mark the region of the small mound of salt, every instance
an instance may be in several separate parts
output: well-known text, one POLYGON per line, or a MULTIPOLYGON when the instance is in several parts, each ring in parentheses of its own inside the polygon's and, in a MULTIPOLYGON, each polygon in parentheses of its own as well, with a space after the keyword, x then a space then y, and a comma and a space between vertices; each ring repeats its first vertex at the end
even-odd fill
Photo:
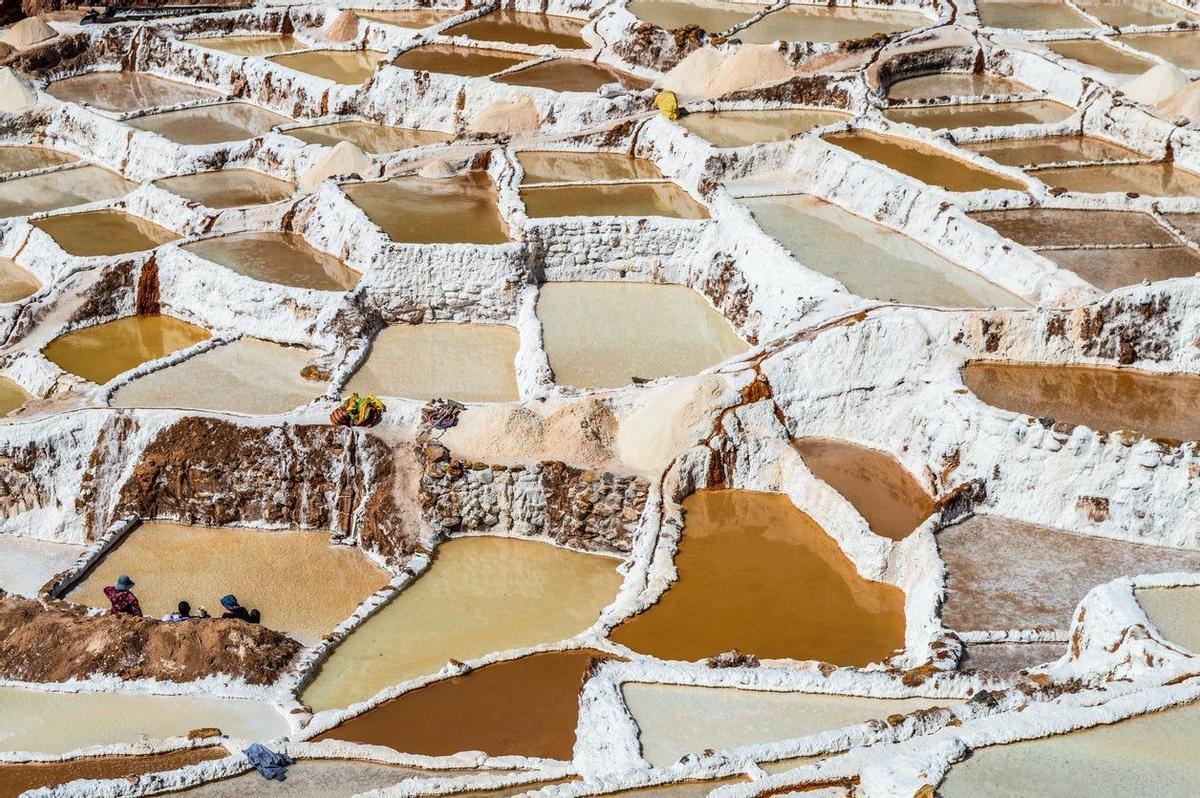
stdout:
POLYGON ((37 94, 35 90, 19 78, 11 68, 5 67, 0 69, 0 112, 13 113, 19 113, 27 110, 35 105, 37 101, 37 94))
POLYGON ((714 98, 736 92, 763 86, 771 86, 791 79, 796 73, 788 64, 782 53, 772 45, 743 45, 735 53, 725 60, 718 72, 708 86, 707 97, 714 98))
POLYGON ((469 131, 473 133, 515 135, 513 134, 536 132, 540 124, 540 115, 531 97, 524 95, 518 99, 511 101, 495 101, 484 108, 474 116, 469 126, 469 131))
POLYGON ((352 11, 348 9, 342 11, 330 25, 323 35, 325 39, 332 42, 346 42, 352 40, 357 36, 358 30, 359 17, 352 11))
POLYGON ((448 162, 443 159, 435 159, 422 166, 418 173, 419 177, 430 179, 446 179, 455 175, 455 172, 448 162))
POLYGON ((0 34, 0 40, 18 49, 24 49, 53 38, 57 36, 57 32, 39 17, 35 16, 20 20, 0 34))
POLYGON ((1121 87, 1122 92, 1132 100, 1149 105, 1156 105, 1186 88, 1190 82, 1186 75, 1177 67, 1171 64, 1159 64, 1121 87))
POLYGON ((312 190, 331 177, 356 174, 365 177, 371 169, 371 161, 358 147, 347 141, 341 141, 320 159, 301 177, 299 182, 301 189, 307 191, 312 190))

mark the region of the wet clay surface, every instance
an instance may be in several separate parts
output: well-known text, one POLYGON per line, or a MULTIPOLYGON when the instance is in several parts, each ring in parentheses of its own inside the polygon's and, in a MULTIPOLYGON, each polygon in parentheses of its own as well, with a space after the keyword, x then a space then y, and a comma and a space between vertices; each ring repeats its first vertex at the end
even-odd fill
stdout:
POLYGON ((316 250, 300 234, 264 232, 259 233, 240 233, 197 241, 185 246, 184 250, 257 280, 302 288, 333 291, 343 291, 352 288, 362 275, 352 270, 336 257, 316 250))
POLYGON ((52 341, 43 351, 44 356, 62 368, 99 384, 104 384, 114 377, 139 365, 193 345, 210 337, 206 330, 169 316, 155 315, 128 317, 66 333, 52 341))
POLYGON ((711 0, 704 2, 675 2, 671 0, 631 0, 626 8, 639 19, 648 22, 666 30, 681 28, 690 25, 696 25, 711 33, 719 33, 743 22, 765 7, 751 4, 722 2, 711 0))
POLYGON ((934 511, 935 503, 914 476, 889 453, 831 438, 800 438, 794 442, 806 465, 814 475, 834 488, 855 507, 876 534, 896 540, 904 539, 934 511))
POLYGON ((771 13, 736 34, 738 38, 747 43, 770 44, 777 40, 794 41, 835 42, 866 38, 877 34, 903 31, 932 24, 932 20, 918 13, 876 8, 826 7, 812 5, 790 5, 771 13))
POLYGON ((1007 95, 1024 93, 1034 91, 1030 87, 1011 78, 989 73, 935 73, 897 81, 889 87, 887 95, 890 100, 932 100, 944 97, 975 97, 989 95, 1007 95))
POLYGON ((1026 30, 1088 29, 1095 27, 1093 23, 1061 0, 977 0, 976 6, 983 26, 999 28, 1012 28, 1026 30))
POLYGON ((1071 107, 1050 100, 1034 100, 1018 102, 988 103, 908 108, 889 108, 884 111, 885 117, 892 121, 911 124, 930 129, 946 129, 989 126, 1008 126, 1020 124, 1044 124, 1062 121, 1076 113, 1071 107))
POLYGON ((1019 166, 1088 161, 1135 159, 1141 157, 1138 153, 1125 147, 1093 137, 1083 136, 1062 136, 1049 138, 970 143, 959 145, 964 148, 990 158, 1001 164, 1019 166))
POLYGON ((146 219, 112 209, 100 210, 44 217, 30 223, 49 234, 64 251, 74 256, 110 256, 151 249, 180 237, 177 234, 146 219))
POLYGON ((464 77, 481 77, 498 72, 529 60, 530 56, 480 48, 451 45, 427 44, 404 52, 392 62, 395 66, 406 69, 457 75, 464 77))
POLYGON ((300 759, 288 768, 286 780, 281 782, 266 780, 254 770, 232 778, 211 782, 189 789, 169 794, 197 798, 263 798, 268 795, 289 798, 351 798, 360 794, 393 786, 406 779, 439 776, 449 777, 473 772, 450 770, 432 771, 365 761, 300 759))
POLYGON ((810 131, 817 127, 834 123, 846 119, 848 115, 834 111, 796 109, 773 111, 725 111, 687 114, 678 120, 679 124, 718 147, 738 147, 760 142, 782 141, 810 131))
MULTIPOLYGON (((1138 589, 1135 593, 1136 599, 1151 622, 1165 639, 1194 653, 1200 652, 1200 587, 1176 587, 1172 588, 1138 589)), ((1164 563, 1161 571, 1183 570, 1170 567, 1170 563, 1164 563)), ((1189 570, 1195 571, 1200 570, 1200 566, 1193 564, 1189 570)))
POLYGON ((687 219, 709 219, 707 209, 674 183, 560 186, 522 189, 520 195, 530 218, 622 216, 630 217, 645 216, 660 216, 687 219))
POLYGON ((842 665, 861 665, 882 660, 904 645, 904 594, 894 586, 862 580, 835 542, 784 495, 735 490, 695 492, 684 501, 685 526, 674 562, 680 576, 652 607, 612 630, 610 638, 635 650, 665 659, 696 660, 735 648, 765 658, 815 659, 842 665))
POLYGON ((1189 248, 1180 246, 1149 249, 1125 249, 1093 250, 1075 249, 1042 251, 1040 254, 1061 266, 1072 271, 1088 282, 1105 291, 1140 283, 1145 280, 1152 282, 1169 279, 1191 277, 1200 272, 1200 255, 1189 248))
POLYGON ((93 72, 50 82, 47 91, 58 99, 70 102, 84 102, 101 109, 117 112, 129 112, 219 97, 218 92, 208 89, 139 72, 93 72))
POLYGON ((290 35, 266 35, 262 36, 235 36, 208 38, 193 40, 192 43, 203 48, 243 56, 267 56, 295 50, 307 49, 307 45, 290 35))
POLYGON ((117 174, 101 167, 87 165, 44 174, 0 182, 0 214, 7 216, 18 216, 60 209, 76 205, 121 197, 137 186, 117 174))
POLYGON ((1078 535, 996 516, 980 515, 936 533, 939 551, 947 567, 947 594, 942 613, 944 626, 955 631, 1026 629, 1068 629, 1077 604, 1091 588, 1121 576, 1179 570, 1187 571, 1200 569, 1200 553, 1078 535))
POLYGON ((248 103, 227 103, 166 112, 128 120, 130 125, 139 129, 155 132, 174 142, 189 145, 203 145, 250 139, 268 133, 275 126, 288 124, 293 120, 248 103))
POLYGON ((1200 440, 1200 376, 1159 374, 1136 370, 1086 366, 1037 365, 1021 363, 976 361, 966 365, 962 372, 965 385, 984 403, 1037 418, 1049 418, 1075 425, 1084 425, 1101 432, 1127 430, 1148 436, 1181 440, 1200 440))
POLYGON ((189 765, 230 756, 229 751, 219 745, 140 756, 124 756, 90 757, 61 762, 8 764, 0 762, 0 798, 15 798, 25 791, 43 787, 50 787, 81 779, 118 779, 124 777, 173 770, 189 765))
POLYGON ((78 160, 76 156, 68 153, 43 147, 25 146, 0 146, 0 174, 8 174, 74 162, 78 160))
POLYGON ((580 152, 523 151, 518 153, 517 158, 524 172, 523 184, 568 182, 630 180, 660 180, 663 176, 653 162, 621 153, 607 152, 584 153, 580 152))
POLYGON ((438 131, 420 130, 393 127, 362 121, 348 121, 287 130, 287 135, 308 143, 332 146, 347 140, 369 154, 379 154, 448 141, 452 135, 438 131))
POLYGON ((304 52, 273 56, 269 60, 286 67, 330 80, 343 85, 360 85, 372 78, 379 64, 385 60, 387 53, 378 51, 366 50, 337 51, 331 50, 313 50, 304 52))
POLYGON ((1200 196, 1200 175, 1175 167, 1173 163, 1157 162, 1136 164, 1094 165, 1039 170, 1031 174, 1053 188, 1061 188, 1080 193, 1128 192, 1152 196, 1200 196))
POLYGON ((649 88, 651 82, 628 73, 613 69, 607 66, 577 59, 554 59, 495 78, 497 82, 518 86, 536 87, 561 92, 594 92, 604 85, 615 83, 634 91, 649 88))
POLYGON ((1025 189, 1024 184, 1011 178, 982 169, 974 165, 912 141, 859 131, 852 133, 832 134, 824 137, 826 141, 849 150, 865 158, 875 161, 928 184, 941 187, 951 191, 977 191, 983 189, 1025 189))
POLYGON ((1139 75, 1153 67, 1154 61, 1140 57, 1098 41, 1088 40, 1049 42, 1045 45, 1053 52, 1086 65, 1117 75, 1139 75))
POLYGON ((1155 33, 1119 35, 1118 40, 1138 50, 1157 55, 1183 69, 1200 69, 1200 50, 1197 46, 1200 42, 1197 32, 1186 32, 1182 33, 1155 33))
POLYGON ((0 417, 6 416, 23 405, 31 396, 17 383, 6 377, 0 376, 0 417))
POLYGON ((320 735, 313 740, 339 740, 387 746, 401 752, 431 755, 450 755, 461 751, 482 750, 493 756, 514 755, 571 760, 578 714, 578 695, 592 662, 609 656, 591 649, 539 654, 487 666, 465 675, 443 680, 394 698, 320 735))
POLYGON ((970 217, 991 227, 1004 236, 1027 246, 1069 247, 1090 244, 1096 245, 1139 244, 1171 245, 1177 243, 1176 239, 1149 214, 1138 212, 1094 210, 1048 209, 1033 208, 974 212, 970 217))
POLYGON ((33 294, 41 287, 40 281, 33 275, 8 258, 0 258, 0 303, 5 303, 17 301, 33 294))
POLYGON ((504 42, 531 45, 548 45, 565 49, 582 49, 588 46, 580 32, 586 22, 565 17, 506 9, 489 13, 468 22, 458 24, 444 31, 444 35, 453 36, 461 35, 479 41, 504 42))
POLYGON ((241 169, 227 169, 166 178, 155 181, 155 185, 166 190, 207 207, 220 209, 267 204, 280 201, 292 196, 296 187, 290 183, 253 170, 241 169))
POLYGON ((471 172, 465 175, 444 179, 406 177, 378 182, 347 185, 343 189, 349 198, 394 241, 405 243, 460 243, 493 244, 505 243, 509 240, 506 228, 498 212, 496 187, 485 172, 471 172))

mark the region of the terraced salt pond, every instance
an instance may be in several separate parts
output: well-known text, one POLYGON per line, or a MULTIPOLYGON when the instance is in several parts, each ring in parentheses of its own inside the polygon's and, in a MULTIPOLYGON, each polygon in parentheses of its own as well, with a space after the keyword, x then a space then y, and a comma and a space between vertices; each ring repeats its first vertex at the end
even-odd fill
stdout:
POLYGON ((272 35, 231 36, 215 37, 191 40, 191 43, 203 48, 240 56, 267 56, 291 51, 307 49, 307 45, 290 35, 272 35))
POLYGON ((16 301, 32 295, 41 287, 40 281, 32 274, 8 258, 0 258, 0 303, 7 303, 16 301))
POLYGON ((472 537, 444 541, 436 550, 431 568, 341 643, 319 669, 316 679, 304 690, 300 700, 317 710, 346 706, 367 699, 385 687, 440 670, 450 658, 466 661, 493 652, 553 642, 578 634, 595 622, 602 608, 614 599, 621 581, 614 559, 567 550, 536 541, 506 538, 472 537))
POLYGON ((679 576, 652 607, 612 630, 609 638, 636 651, 665 659, 694 661, 736 648, 763 658, 814 659, 841 665, 866 665, 886 658, 904 645, 904 594, 893 585, 864 581, 831 537, 784 495, 735 490, 693 492, 683 503, 685 525, 674 562, 679 576))
POLYGON ((43 147, 11 145, 0 146, 0 174, 8 174, 38 169, 70 163, 77 161, 77 157, 69 153, 43 147))
POLYGON ((68 254, 82 257, 119 255, 151 249, 179 238, 176 233, 144 218, 113 209, 103 209, 92 211, 54 215, 33 220, 31 224, 49 235, 68 254))
POLYGON ((977 0, 976 5, 982 25, 995 28, 1012 28, 1026 30, 1086 29, 1094 28, 1095 24, 1061 0, 977 0))
POLYGON ((1101 2, 1081 2, 1080 6, 1087 12, 1109 25, 1117 27, 1163 25, 1183 21, 1196 21, 1196 16, 1176 4, 1159 0, 1101 0, 1101 2))
POLYGON ((87 327, 63 334, 51 342, 43 351, 44 356, 65 370, 99 384, 105 384, 114 377, 147 362, 186 348, 209 338, 209 332, 199 327, 165 315, 138 315, 87 327))
POLYGON ((206 145, 255 138, 269 132, 275 127, 292 123, 291 119, 248 103, 235 102, 196 107, 159 113, 128 120, 128 124, 136 128, 157 133, 174 142, 187 145, 206 145))
POLYGON ((600 181, 631 180, 662 180, 662 174, 652 161, 614 152, 536 151, 520 151, 516 156, 524 173, 522 185, 542 183, 600 181))
POLYGON ((388 583, 388 575, 372 563, 358 547, 332 545, 326 532, 215 528, 156 521, 141 524, 110 549, 66 595, 72 601, 94 607, 110 607, 102 589, 122 574, 129 574, 136 583, 135 592, 146 615, 162 617, 174 611, 179 600, 188 600, 195 609, 205 605, 212 614, 220 615, 219 597, 231 592, 247 607, 261 610, 263 624, 311 644, 351 615, 365 598, 388 583))
POLYGON ((467 22, 456 24, 443 32, 449 36, 463 36, 477 41, 514 43, 534 46, 547 45, 565 49, 585 49, 589 46, 580 33, 586 22, 562 16, 505 9, 483 15, 467 22))
POLYGON ((0 417, 6 416, 21 407, 31 396, 17 383, 5 377, 0 376, 0 417))
POLYGON ((1052 42, 1047 42, 1046 46, 1053 52, 1078 62, 1118 76, 1140 75, 1154 66, 1153 61, 1093 39, 1052 42))
POLYGON ((257 280, 294 287, 328 291, 343 291, 354 287, 362 276, 339 259, 315 249, 301 236, 295 233, 251 232, 208 238, 185 245, 183 250, 257 280))
POLYGON ((1173 163, 1156 162, 1132 164, 1100 164, 1071 167, 1043 169, 1031 174, 1051 187, 1081 193, 1130 192, 1151 196, 1175 197, 1200 195, 1200 175, 1178 168, 1173 163))
POLYGON ((1074 108, 1049 100, 1031 100, 1029 101, 889 108, 884 111, 885 117, 894 122, 905 123, 930 129, 947 129, 992 126, 1008 126, 1022 124, 1045 124, 1059 122, 1073 116, 1075 112, 1074 108))
POLYGON ((307 143, 333 147, 342 141, 348 141, 369 154, 382 154, 409 148, 445 142, 453 136, 437 131, 399 128, 358 120, 352 120, 321 125, 288 129, 287 135, 307 143))
POLYGON ((630 183, 626 184, 574 185, 523 188, 520 193, 527 215, 532 218, 623 216, 627 217, 652 216, 699 220, 710 218, 707 209, 674 183, 630 183))
POLYGON ((493 74, 530 60, 530 56, 485 48, 438 44, 424 44, 404 52, 391 63, 400 68, 468 77, 481 77, 493 74))
POLYGON ((805 5, 790 5, 769 14, 738 33, 736 37, 747 43, 770 44, 777 40, 792 41, 833 42, 861 39, 884 33, 900 32, 930 25, 932 20, 917 12, 878 8, 805 5))
POLYGON ((116 173, 97 166, 87 165, 0 182, 0 214, 7 216, 21 216, 60 209, 76 205, 119 198, 133 190, 137 186, 116 173))
POLYGON ((848 115, 841 112, 816 109, 785 109, 776 111, 724 111, 697 113, 689 113, 679 118, 678 123, 691 132, 707 140, 715 146, 723 148, 739 147, 761 142, 783 141, 797 135, 807 133, 818 127, 831 124, 847 119, 848 115))
POLYGON ((1146 281, 1155 282, 1168 279, 1192 277, 1200 271, 1200 255, 1188 247, 1174 246, 1151 249, 1146 248, 1098 250, 1078 249, 1044 251, 1040 253, 1057 264, 1075 273, 1088 282, 1103 290, 1108 291, 1146 281))
POLYGON ((1022 300, 978 275, 948 261, 907 237, 809 195, 744 198, 759 225, 782 244, 801 263, 843 283, 852 293, 874 299, 946 307, 1019 307, 1025 304, 1022 300))
POLYGON ((525 86, 546 89, 559 92, 575 92, 592 93, 606 85, 615 83, 631 91, 639 91, 650 87, 651 81, 600 64, 578 59, 554 59, 517 70, 495 78, 496 82, 517 86, 525 86))
POLYGON ((424 8, 396 9, 392 10, 376 9, 355 9, 355 14, 365 20, 414 29, 423 29, 448 20, 464 12, 457 9, 428 7, 424 8))
POLYGON ((373 77, 378 67, 388 57, 386 52, 370 50, 310 50, 308 51, 271 56, 268 60, 285 67, 345 85, 361 85, 373 77))
POLYGON ((74 544, 52 542, 6 534, 0 536, 0 590, 25 596, 36 596, 39 590, 54 576, 75 563, 86 547, 74 544))
POLYGON ((360 794, 393 786, 407 779, 425 777, 448 777, 462 775, 470 771, 456 770, 426 770, 359 760, 313 759, 298 759, 287 771, 287 779, 282 782, 267 782, 254 770, 234 777, 206 783, 196 787, 166 794, 191 798, 246 798, 250 796, 271 796, 275 798, 351 798, 360 794))
POLYGON ((1075 425, 1085 425, 1100 432, 1127 430, 1148 436, 1187 441, 1200 439, 1200 376, 1181 374, 1158 374, 1134 369, 1068 365, 1043 365, 998 361, 973 361, 963 368, 962 374, 965 385, 984 403, 1037 418, 1049 418, 1075 425))
POLYGON ((0 764, 0 796, 19 796, 28 790, 61 785, 78 779, 117 779, 173 770, 202 762, 229 756, 229 750, 219 746, 207 746, 146 755, 88 757, 56 762, 0 764))
POLYGON ((398 324, 385 328, 374 338, 369 356, 349 380, 345 391, 425 400, 437 397, 449 398, 464 402, 496 402, 515 401, 518 397, 515 363, 519 340, 516 329, 506 325, 484 324, 444 323, 398 324))
POLYGON ((420 244, 443 243, 501 244, 509 240, 506 227, 497 208, 497 190, 485 172, 470 172, 464 175, 443 179, 409 177, 343 186, 343 190, 352 202, 364 211, 369 220, 381 228, 394 242, 420 244))
POLYGON ((654 684, 630 682, 622 685, 622 693, 638 727, 643 757, 656 767, 670 767, 686 754, 713 750, 736 749, 759 743, 798 738, 893 715, 957 703, 954 699, 890 699, 654 684))
POLYGON ((139 742, 140 738, 161 739, 186 736, 192 729, 217 728, 228 735, 247 739, 265 741, 288 734, 290 729, 284 718, 269 705, 251 700, 185 696, 164 696, 133 693, 61 693, 0 687, 0 750, 56 754, 92 746, 139 742))
POLYGON ((925 100, 954 97, 979 97, 993 95, 1003 96, 1026 93, 1033 91, 1030 87, 1011 78, 987 72, 974 73, 939 72, 900 80, 888 86, 887 97, 891 101, 925 100))
MULTIPOLYGON (((1155 627, 1165 639, 1192 652, 1200 652, 1200 588, 1192 587, 1140 589, 1135 592, 1137 600, 1155 627)), ((1154 570, 1164 571, 1173 570, 1186 570, 1183 568, 1172 568, 1173 563, 1163 563, 1154 570)), ((1194 565, 1191 570, 1195 571, 1199 566, 1194 565)))
POLYGON ((670 375, 684 376, 697 373, 745 351, 748 347, 726 320, 701 295, 684 286, 607 282, 555 282, 542 285, 536 309, 543 328, 543 344, 557 383, 569 386, 618 388, 629 384, 635 379, 653 379, 670 375), (578 322, 583 318, 593 320, 584 326, 578 322))
POLYGON ((1043 138, 964 143, 959 146, 992 159, 1001 164, 1013 166, 1029 166, 1045 164, 1109 160, 1136 159, 1142 156, 1135 151, 1093 136, 1056 136, 1043 138))
POLYGON ((766 7, 756 4, 721 2, 717 0, 701 0, 697 2, 677 2, 673 0, 632 0, 627 5, 627 9, 638 18, 664 29, 669 30, 695 25, 711 33, 719 33, 743 22, 766 7))
POLYGON ((830 134, 823 137, 826 141, 928 184, 959 192, 1006 189, 1025 190, 1023 182, 981 168, 975 165, 914 141, 862 131, 830 134))
POLYGON ((338 740, 386 746, 402 752, 438 756, 480 750, 493 756, 512 755, 570 760, 574 743, 581 685, 590 665, 609 656, 591 649, 538 654, 490 665, 465 675, 443 680, 396 697, 318 736, 314 740, 338 740))
POLYGON ((130 112, 215 98, 220 95, 213 90, 140 72, 122 72, 98 71, 52 81, 47 88, 48 93, 61 100, 71 102, 85 102, 94 107, 113 112, 130 112))
POLYGON ((212 208, 221 209, 269 204, 286 199, 293 195, 295 188, 293 184, 256 171, 245 169, 224 169, 219 171, 203 172, 159 179, 154 185, 190 200, 212 208))
POLYGON ((1154 54, 1183 69, 1200 69, 1200 50, 1197 46, 1198 39, 1195 32, 1175 33, 1144 33, 1119 35, 1117 40, 1141 51, 1154 54))
POLYGON ((326 383, 305 380, 300 373, 318 353, 299 347, 290 347, 250 338, 243 338, 196 355, 180 363, 138 378, 118 389, 109 404, 114 407, 144 407, 180 408, 251 414, 267 414, 282 413, 308 403, 325 392, 326 383))

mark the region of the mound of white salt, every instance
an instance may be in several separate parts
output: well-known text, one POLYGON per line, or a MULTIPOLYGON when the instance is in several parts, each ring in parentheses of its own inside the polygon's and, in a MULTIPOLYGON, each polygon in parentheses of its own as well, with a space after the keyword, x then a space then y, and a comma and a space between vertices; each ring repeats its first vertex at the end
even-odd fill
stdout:
POLYGON ((709 97, 708 88, 720 71, 725 59, 725 55, 715 48, 706 46, 689 54, 661 78, 657 87, 672 92, 684 102, 709 97))
POLYGON ((793 77, 796 73, 788 64, 782 53, 772 45, 744 45, 724 61, 719 71, 709 84, 707 96, 711 98, 720 97, 730 93, 781 83, 793 77))
POLYGON ((455 171, 445 159, 435 159, 422 166, 418 171, 418 175, 423 178, 432 179, 446 179, 455 175, 455 171))
POLYGON ((511 135, 537 131, 540 123, 540 115, 531 97, 524 95, 514 101, 495 101, 484 108, 474 116, 469 126, 470 133, 497 134, 511 135))
POLYGON ((1159 64, 1120 88, 1126 96, 1135 101, 1149 105, 1156 105, 1186 88, 1190 82, 1187 76, 1177 67, 1171 64, 1159 64))
POLYGON ((19 21, 0 34, 0 40, 18 49, 24 49, 53 38, 57 36, 57 32, 39 17, 29 17, 19 21))
POLYGON ((0 112, 13 113, 19 113, 27 110, 35 105, 37 101, 37 94, 35 90, 18 77, 14 71, 8 67, 0 68, 0 112))
POLYGON ((359 16, 348 9, 341 12, 330 25, 323 35, 325 39, 332 42, 346 42, 356 38, 358 31, 359 16))
POLYGON ((347 141, 341 141, 320 159, 306 172, 300 178, 300 187, 307 191, 315 188, 326 179, 337 176, 355 174, 366 176, 371 168, 371 161, 358 147, 347 141))
POLYGON ((1200 120, 1200 80, 1190 84, 1155 106, 1162 112, 1164 116, 1172 120, 1179 117, 1186 118, 1189 122, 1200 120))

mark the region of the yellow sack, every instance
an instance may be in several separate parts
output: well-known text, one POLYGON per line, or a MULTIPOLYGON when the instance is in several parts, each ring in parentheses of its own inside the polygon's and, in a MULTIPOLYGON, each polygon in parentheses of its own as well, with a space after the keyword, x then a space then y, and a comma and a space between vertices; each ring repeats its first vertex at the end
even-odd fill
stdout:
POLYGON ((662 91, 655 97, 654 104, 659 111, 670 120, 676 120, 679 115, 678 97, 671 91, 662 91))

